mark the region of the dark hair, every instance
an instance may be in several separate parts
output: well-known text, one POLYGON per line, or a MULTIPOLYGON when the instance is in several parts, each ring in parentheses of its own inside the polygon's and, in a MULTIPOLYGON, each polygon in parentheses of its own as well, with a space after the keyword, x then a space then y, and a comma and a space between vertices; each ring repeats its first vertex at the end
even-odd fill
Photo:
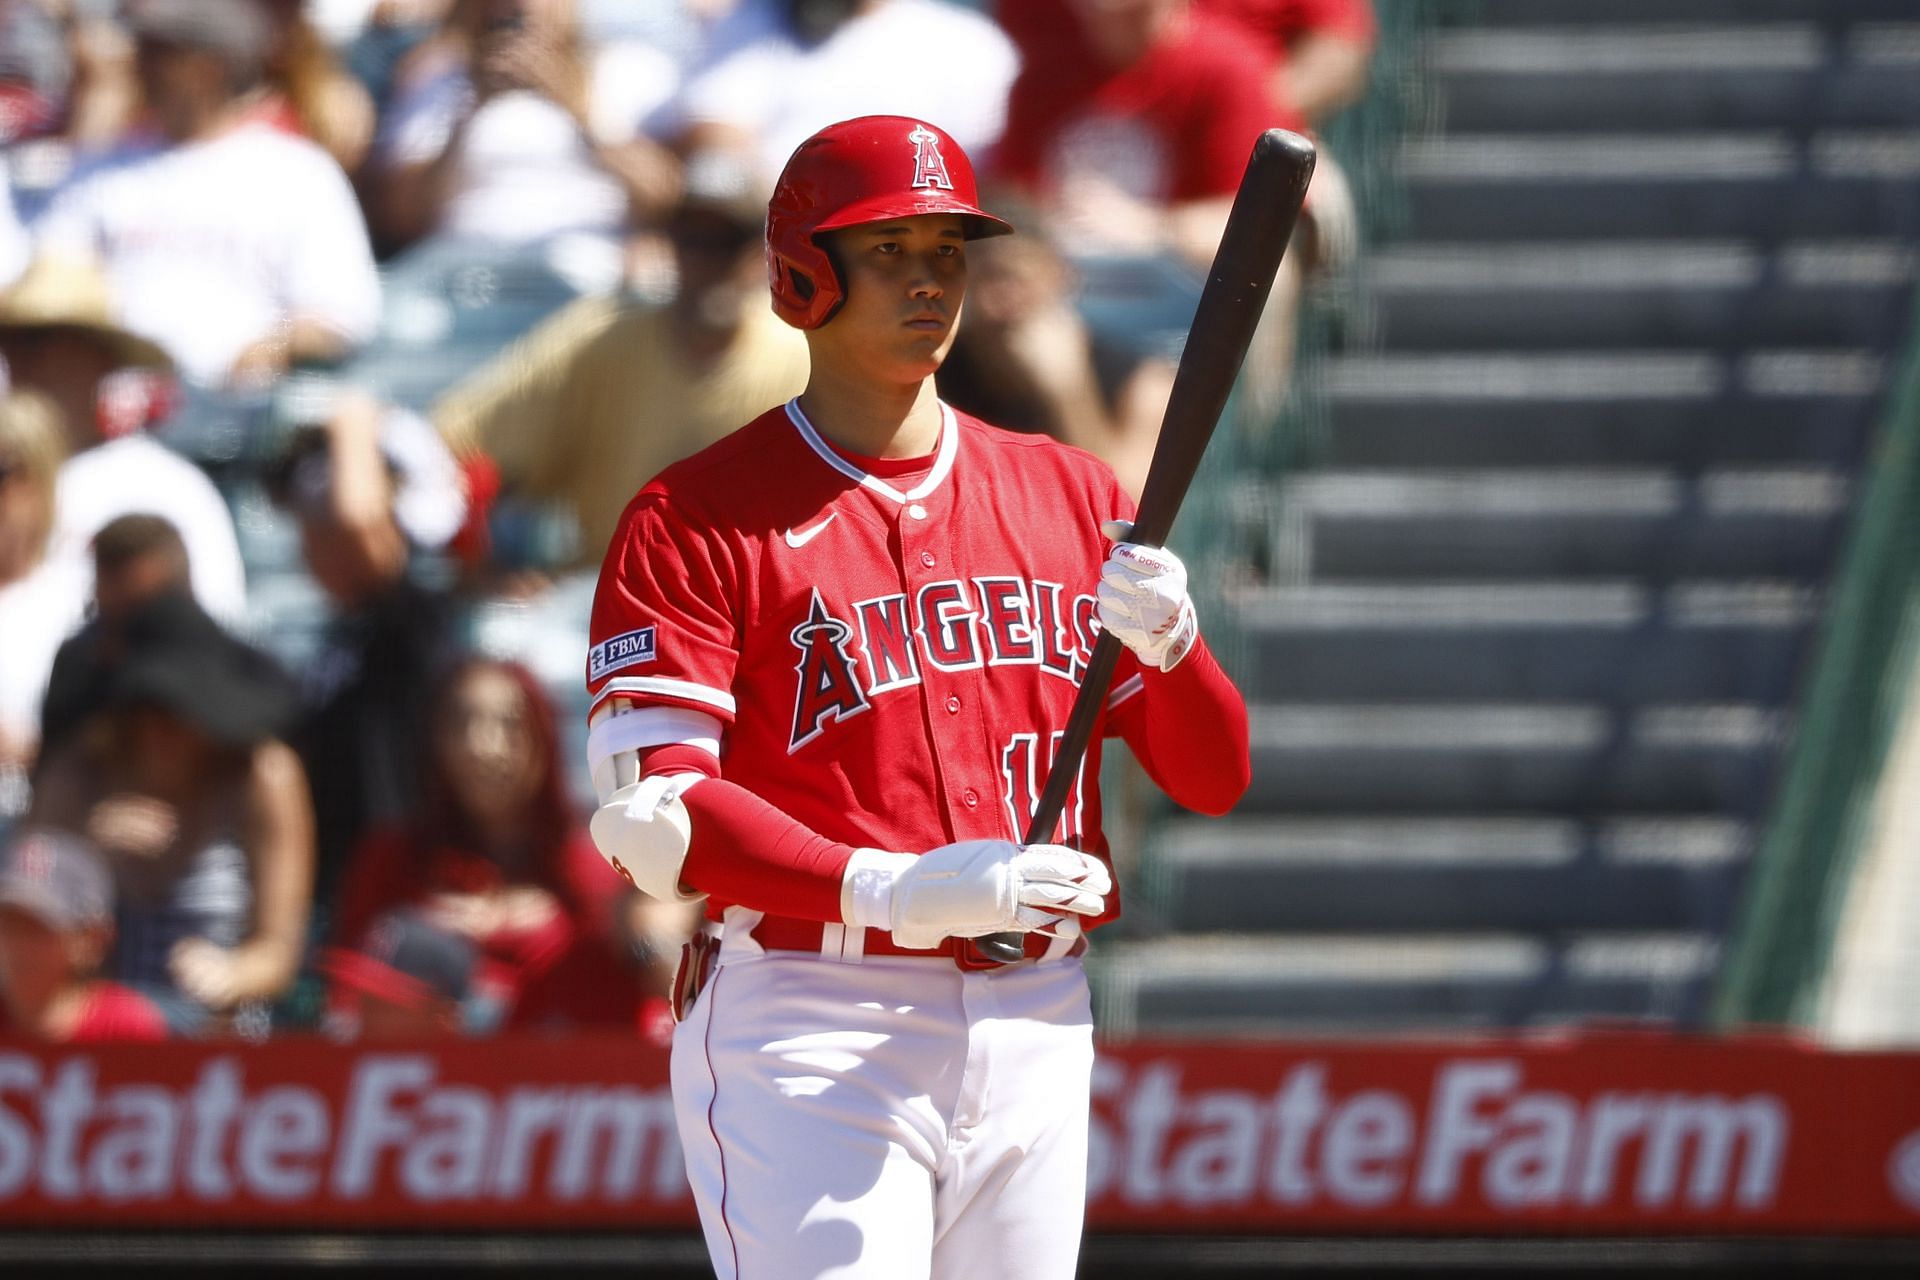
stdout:
POLYGON ((177 528, 163 517, 147 514, 132 514, 116 518, 103 527, 95 536, 92 543, 93 558, 98 571, 105 574, 119 571, 134 561, 150 554, 166 555, 176 565, 183 576, 188 568, 188 553, 177 528))
POLYGON ((562 772, 563 762, 553 704, 535 675, 519 662, 472 655, 452 665, 436 684, 428 705, 429 744, 425 751, 422 802, 412 847, 423 857, 450 837, 473 849, 478 847, 477 835, 460 802, 453 781, 446 773, 433 735, 453 696, 468 676, 489 670, 507 676, 517 687, 526 705, 531 744, 539 763, 539 782, 530 801, 533 846, 526 876, 564 898, 563 853, 577 823, 562 772))

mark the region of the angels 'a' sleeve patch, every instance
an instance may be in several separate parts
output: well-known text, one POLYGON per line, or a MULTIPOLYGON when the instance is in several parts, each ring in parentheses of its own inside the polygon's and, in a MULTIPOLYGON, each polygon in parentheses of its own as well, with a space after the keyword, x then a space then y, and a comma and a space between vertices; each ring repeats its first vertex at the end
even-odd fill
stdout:
POLYGON ((656 628, 652 625, 612 637, 592 646, 589 652, 589 679, 596 681, 614 672, 633 666, 653 662, 656 657, 656 628))

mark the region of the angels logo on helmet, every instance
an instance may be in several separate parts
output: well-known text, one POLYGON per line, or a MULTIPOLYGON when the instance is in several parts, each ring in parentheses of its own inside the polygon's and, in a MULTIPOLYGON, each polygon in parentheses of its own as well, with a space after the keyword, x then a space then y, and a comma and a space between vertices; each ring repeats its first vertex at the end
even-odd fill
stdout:
POLYGON ((917 125, 907 136, 915 144, 914 175, 911 185, 914 189, 938 188, 949 191, 954 190, 954 185, 938 147, 939 137, 923 126, 917 125))

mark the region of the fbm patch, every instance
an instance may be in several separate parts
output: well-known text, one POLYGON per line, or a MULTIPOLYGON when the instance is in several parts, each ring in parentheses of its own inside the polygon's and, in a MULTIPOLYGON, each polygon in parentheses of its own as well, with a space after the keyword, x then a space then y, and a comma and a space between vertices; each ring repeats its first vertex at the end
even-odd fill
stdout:
POLYGON ((596 680, 626 667, 654 661, 656 654, 656 627, 648 626, 609 639, 591 647, 589 654, 589 680, 596 680))

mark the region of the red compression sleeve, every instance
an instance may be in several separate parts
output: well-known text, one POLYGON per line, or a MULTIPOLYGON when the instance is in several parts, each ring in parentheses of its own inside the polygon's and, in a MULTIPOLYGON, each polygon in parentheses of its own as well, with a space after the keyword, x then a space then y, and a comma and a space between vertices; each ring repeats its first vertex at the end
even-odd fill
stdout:
POLYGON ((853 847, 820 836, 752 792, 718 777, 718 764, 710 754, 697 747, 673 745, 644 752, 642 766, 648 774, 698 772, 708 776, 681 796, 691 818, 691 840, 680 878, 690 888, 742 906, 772 914, 835 923, 841 923, 840 888, 853 847))
POLYGON ((1202 638, 1172 672, 1142 669, 1142 691, 1119 705, 1112 714, 1112 722, 1156 785, 1183 807, 1216 817, 1229 811, 1247 789, 1251 773, 1248 713, 1242 696, 1215 659, 1202 638))

